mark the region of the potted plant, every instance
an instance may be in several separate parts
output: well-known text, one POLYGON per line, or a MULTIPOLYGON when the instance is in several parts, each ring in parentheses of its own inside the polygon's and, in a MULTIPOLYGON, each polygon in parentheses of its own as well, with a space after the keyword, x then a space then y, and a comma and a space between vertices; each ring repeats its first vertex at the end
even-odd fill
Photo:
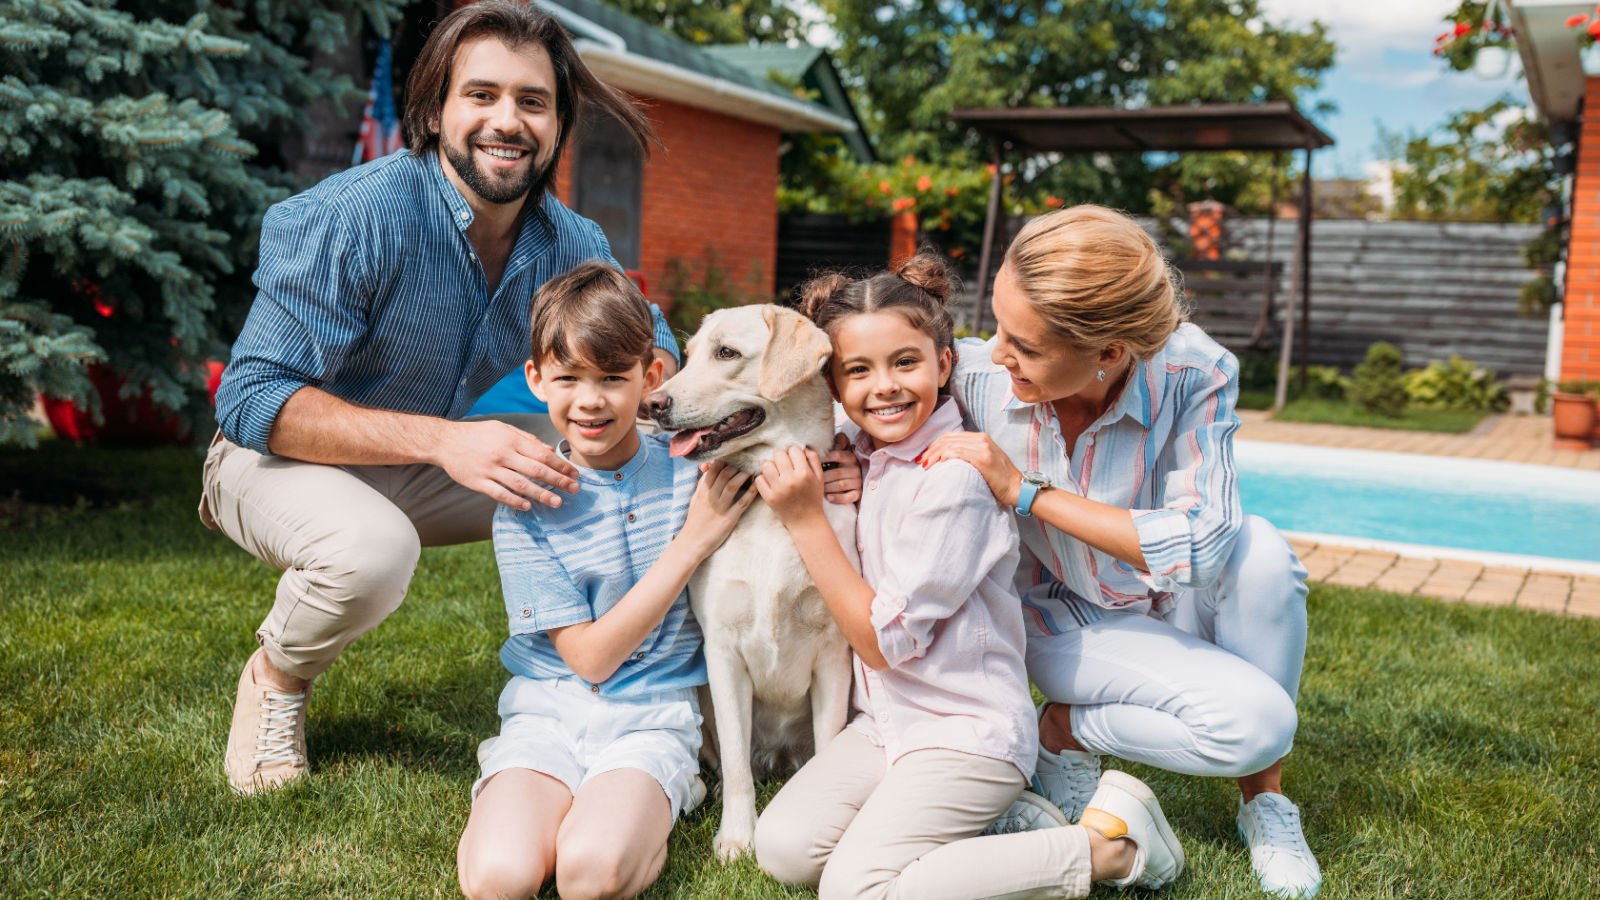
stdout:
POLYGON ((1558 383, 1556 389, 1551 396, 1551 406, 1556 448, 1562 449, 1587 450, 1597 434, 1597 421, 1600 417, 1600 409, 1597 405, 1596 395, 1600 393, 1600 382, 1573 380, 1565 380, 1558 383))

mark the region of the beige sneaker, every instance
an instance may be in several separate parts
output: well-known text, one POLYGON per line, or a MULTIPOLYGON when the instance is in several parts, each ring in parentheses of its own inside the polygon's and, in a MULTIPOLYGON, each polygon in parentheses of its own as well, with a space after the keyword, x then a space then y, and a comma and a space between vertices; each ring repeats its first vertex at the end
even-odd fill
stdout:
POLYGON ((256 682, 253 676, 256 658, 265 652, 259 648, 247 662, 240 677, 225 761, 225 768, 230 785, 235 792, 246 795, 265 789, 275 788, 305 775, 308 770, 305 740, 305 710, 310 690, 309 686, 297 693, 284 693, 256 682))

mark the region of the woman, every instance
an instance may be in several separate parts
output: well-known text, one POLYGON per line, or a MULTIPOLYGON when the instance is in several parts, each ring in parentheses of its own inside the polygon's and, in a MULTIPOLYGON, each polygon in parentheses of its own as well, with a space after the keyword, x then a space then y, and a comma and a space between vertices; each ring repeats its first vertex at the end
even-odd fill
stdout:
POLYGON ((975 432, 947 434, 929 449, 924 465, 959 457, 978 467, 994 495, 1017 514, 1024 559, 1018 576, 1029 627, 1028 674, 1050 701, 1043 710, 1036 787, 1074 819, 1097 782, 1102 754, 1190 774, 1236 777, 1242 792, 1237 822, 1263 888, 1280 896, 1310 897, 1320 885, 1320 870, 1302 834, 1297 807, 1281 793, 1281 759, 1291 747, 1296 721, 1294 705, 1305 648, 1305 570, 1270 522, 1242 515, 1232 451, 1237 387, 1236 359, 1185 319, 1167 266, 1156 244, 1128 216, 1087 204, 1039 217, 1026 225, 1006 254, 992 293, 997 335, 985 344, 966 342, 952 388, 975 432))

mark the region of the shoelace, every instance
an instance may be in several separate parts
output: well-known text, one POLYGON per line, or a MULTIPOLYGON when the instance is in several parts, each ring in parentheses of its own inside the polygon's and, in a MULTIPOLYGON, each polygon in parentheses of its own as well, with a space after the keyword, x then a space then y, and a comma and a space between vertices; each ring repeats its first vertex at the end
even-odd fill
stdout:
POLYGON ((1296 856, 1303 856, 1310 851, 1304 841, 1298 809, 1292 806, 1274 803, 1261 805, 1266 807, 1266 815, 1258 814, 1256 818, 1263 830, 1266 841, 1274 851, 1290 853, 1296 856))
POLYGON ((297 721, 304 707, 306 696, 305 691, 289 694, 267 691, 265 700, 259 705, 262 712, 262 724, 254 759, 261 762, 274 761, 299 761, 299 755, 295 743, 295 732, 297 721))

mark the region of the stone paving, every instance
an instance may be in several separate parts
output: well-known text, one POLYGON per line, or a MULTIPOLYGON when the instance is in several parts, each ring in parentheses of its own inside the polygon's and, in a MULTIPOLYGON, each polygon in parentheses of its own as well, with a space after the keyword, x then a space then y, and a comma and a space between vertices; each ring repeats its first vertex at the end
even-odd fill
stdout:
MULTIPOLYGON (((1388 551, 1291 540, 1314 581, 1350 587, 1371 588, 1489 606, 1508 606, 1583 617, 1600 617, 1600 576, 1499 567, 1461 560, 1403 557, 1388 551)), ((1458 435, 1272 421, 1266 412, 1240 411, 1242 426, 1237 436, 1243 439, 1434 455, 1468 457, 1595 470, 1600 470, 1600 450, 1564 451, 1553 449, 1550 419, 1544 416, 1497 416, 1489 418, 1470 434, 1458 435)))

